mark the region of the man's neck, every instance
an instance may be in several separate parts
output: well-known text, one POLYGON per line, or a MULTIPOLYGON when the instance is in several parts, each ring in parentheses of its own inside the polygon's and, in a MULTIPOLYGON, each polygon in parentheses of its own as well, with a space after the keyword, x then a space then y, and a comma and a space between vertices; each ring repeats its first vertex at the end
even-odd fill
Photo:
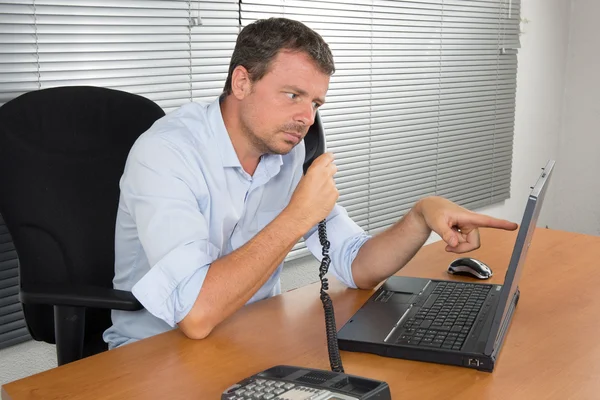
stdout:
POLYGON ((220 103, 221 112, 227 132, 232 143, 234 149, 242 167, 248 174, 252 176, 256 170, 260 161, 261 154, 256 151, 247 137, 243 132, 239 115, 240 110, 238 106, 230 96, 226 96, 220 103))

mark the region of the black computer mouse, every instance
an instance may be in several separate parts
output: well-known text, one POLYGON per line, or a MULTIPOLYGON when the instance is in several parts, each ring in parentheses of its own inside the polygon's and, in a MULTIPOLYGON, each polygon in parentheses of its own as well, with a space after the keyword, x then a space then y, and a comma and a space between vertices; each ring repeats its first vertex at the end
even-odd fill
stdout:
POLYGON ((475 277, 481 279, 486 279, 490 278, 493 274, 492 270, 484 263, 478 260, 473 258, 466 257, 454 260, 449 266, 447 273, 455 275, 465 275, 475 277))

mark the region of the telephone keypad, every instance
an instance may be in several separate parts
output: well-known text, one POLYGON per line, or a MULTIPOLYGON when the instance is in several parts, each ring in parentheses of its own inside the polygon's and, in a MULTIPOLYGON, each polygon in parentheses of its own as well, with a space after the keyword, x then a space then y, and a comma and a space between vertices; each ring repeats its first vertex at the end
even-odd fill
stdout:
POLYGON ((293 383, 266 379, 257 379, 239 388, 231 393, 225 398, 229 400, 282 400, 287 398, 291 398, 301 400, 317 400, 330 398, 327 395, 332 393, 326 390, 311 388, 297 385, 293 383))

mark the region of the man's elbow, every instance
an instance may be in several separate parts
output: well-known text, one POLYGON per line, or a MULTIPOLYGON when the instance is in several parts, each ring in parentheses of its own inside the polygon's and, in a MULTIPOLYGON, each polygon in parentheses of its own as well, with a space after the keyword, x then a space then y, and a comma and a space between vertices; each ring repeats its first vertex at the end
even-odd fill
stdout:
POLYGON ((199 316, 195 315, 190 312, 178 325, 180 330, 185 334, 188 338, 196 340, 205 339, 211 333, 215 326, 214 324, 210 323, 208 317, 199 316))
POLYGON ((366 290, 371 290, 378 286, 383 280, 378 280, 370 278, 372 277, 358 276, 358 274, 354 274, 353 278, 354 280, 354 284, 356 285, 357 289, 366 290))
POLYGON ((371 290, 375 288, 379 283, 380 282, 363 282, 359 283, 356 283, 357 288, 363 290, 371 290))

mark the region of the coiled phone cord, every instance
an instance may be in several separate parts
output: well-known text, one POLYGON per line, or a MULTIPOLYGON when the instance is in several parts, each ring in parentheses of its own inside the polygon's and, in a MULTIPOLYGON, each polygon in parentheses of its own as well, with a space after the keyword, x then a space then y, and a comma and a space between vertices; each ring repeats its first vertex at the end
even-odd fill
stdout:
POLYGON ((320 296, 323 306, 325 317, 326 333, 329 357, 331 370, 335 372, 344 372, 341 357, 339 351, 336 326, 333 303, 330 297, 326 291, 329 287, 328 280, 325 276, 327 274, 331 260, 329 254, 330 243, 327 238, 326 225, 325 219, 318 224, 318 232, 320 243, 322 247, 322 256, 323 256, 319 270, 319 276, 321 283, 320 296))

